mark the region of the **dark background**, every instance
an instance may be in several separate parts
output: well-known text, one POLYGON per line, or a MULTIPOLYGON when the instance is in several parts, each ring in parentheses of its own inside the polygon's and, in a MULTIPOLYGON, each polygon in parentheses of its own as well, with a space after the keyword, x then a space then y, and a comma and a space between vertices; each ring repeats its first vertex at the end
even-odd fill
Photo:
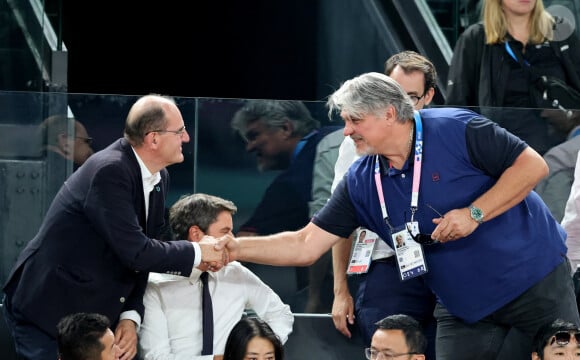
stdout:
POLYGON ((68 93, 87 93, 141 95, 153 92, 175 96, 198 97, 294 99, 316 100, 316 75, 317 1, 214 1, 208 2, 167 0, 153 3, 142 1, 91 1, 63 0, 62 5, 62 38, 68 50, 68 93))

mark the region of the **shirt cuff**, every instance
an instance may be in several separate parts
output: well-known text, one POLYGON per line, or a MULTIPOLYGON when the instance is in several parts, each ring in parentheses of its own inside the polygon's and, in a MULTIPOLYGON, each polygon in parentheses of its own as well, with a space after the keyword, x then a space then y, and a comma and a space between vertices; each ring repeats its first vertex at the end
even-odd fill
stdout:
POLYGON ((200 265, 202 258, 202 254, 200 245, 196 242, 191 242, 191 243, 194 248, 195 254, 193 268, 195 268, 199 265, 200 265))
POLYGON ((120 314, 120 320, 127 320, 125 319, 132 320, 136 325, 136 331, 138 332, 140 327, 141 321, 141 317, 137 311, 133 310, 128 310, 130 311, 125 311, 120 314))

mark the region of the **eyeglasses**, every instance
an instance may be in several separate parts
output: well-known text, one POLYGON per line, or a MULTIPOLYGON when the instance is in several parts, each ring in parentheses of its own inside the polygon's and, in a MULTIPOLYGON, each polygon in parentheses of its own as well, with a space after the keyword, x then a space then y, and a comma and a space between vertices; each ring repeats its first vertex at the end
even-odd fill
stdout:
POLYGON ((419 96, 415 95, 410 95, 408 94, 409 97, 414 106, 416 106, 421 99, 426 95, 426 92, 422 94, 424 95, 419 96))
POLYGON ((370 360, 374 360, 379 359, 380 356, 383 359, 389 360, 394 359, 401 356, 418 354, 420 354, 416 352, 398 353, 392 353, 385 351, 380 351, 370 348, 366 348, 365 351, 365 357, 370 360))
POLYGON ((550 346, 557 342, 557 345, 564 346, 568 344, 570 342, 572 335, 574 336, 577 344, 580 344, 580 332, 576 332, 572 333, 565 331, 560 331, 560 332, 555 333, 550 342, 550 346))
POLYGON ((93 138, 89 137, 81 137, 77 136, 77 137, 74 138, 77 139, 78 139, 84 142, 88 145, 91 145, 93 141, 93 138))
POLYGON ((411 228, 407 224, 407 230, 409 234, 416 243, 423 245, 431 245, 439 242, 438 240, 434 239, 433 239, 431 234, 425 234, 419 233, 414 235, 411 228))
MULTIPOLYGON (((407 223, 406 227, 409 234, 414 241, 419 244, 424 245, 430 245, 435 244, 440 242, 438 240, 431 238, 432 234, 420 234, 422 233, 413 234, 412 230, 407 223)), ((440 218, 444 218, 444 216, 429 204, 424 204, 436 213, 440 218)))
POLYGON ((163 129, 156 130, 152 130, 145 133, 145 137, 146 136, 150 133, 156 132, 157 133, 172 133, 181 137, 182 137, 186 130, 185 126, 182 126, 180 129, 176 130, 161 130, 163 129))

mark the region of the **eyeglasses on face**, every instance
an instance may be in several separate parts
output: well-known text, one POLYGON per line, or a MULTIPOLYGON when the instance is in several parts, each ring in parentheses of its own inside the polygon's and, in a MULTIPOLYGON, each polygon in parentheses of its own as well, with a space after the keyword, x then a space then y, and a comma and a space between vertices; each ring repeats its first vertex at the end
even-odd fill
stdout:
POLYGON ((416 106, 421 99, 426 95, 426 91, 423 95, 420 96, 408 94, 409 97, 414 106, 416 106))
POLYGON ((560 331, 553 335, 549 345, 553 345, 555 343, 558 345, 563 346, 568 345, 570 341, 572 336, 574 336, 577 344, 580 344, 580 332, 575 332, 571 333, 566 331, 560 331))
POLYGON ((172 133, 181 137, 182 137, 186 130, 185 126, 182 126, 180 129, 176 130, 162 130, 164 129, 153 130, 146 132, 145 135, 146 136, 151 133, 161 133, 159 134, 168 133, 172 133))
POLYGON ((418 354, 417 352, 398 353, 394 353, 387 351, 379 351, 375 349, 370 348, 366 348, 365 351, 365 355, 366 359, 373 360, 382 359, 389 360, 397 358, 402 356, 418 354))

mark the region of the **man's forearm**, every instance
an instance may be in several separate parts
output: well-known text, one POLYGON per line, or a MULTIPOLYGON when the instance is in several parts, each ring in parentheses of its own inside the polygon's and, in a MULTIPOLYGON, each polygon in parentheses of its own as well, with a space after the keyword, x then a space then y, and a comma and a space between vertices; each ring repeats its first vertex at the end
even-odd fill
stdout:
POLYGON ((237 238, 237 245, 230 248, 231 259, 279 266, 307 266, 313 263, 336 243, 341 238, 323 230, 314 224, 310 223, 300 230, 292 232, 283 232, 276 234, 266 236, 252 237, 243 237, 237 238))
POLYGON ((344 291, 345 289, 348 290, 348 286, 346 272, 348 264, 349 257, 353 239, 353 234, 348 238, 344 238, 333 246, 332 251, 333 270, 334 286, 334 291, 335 293, 344 291))

